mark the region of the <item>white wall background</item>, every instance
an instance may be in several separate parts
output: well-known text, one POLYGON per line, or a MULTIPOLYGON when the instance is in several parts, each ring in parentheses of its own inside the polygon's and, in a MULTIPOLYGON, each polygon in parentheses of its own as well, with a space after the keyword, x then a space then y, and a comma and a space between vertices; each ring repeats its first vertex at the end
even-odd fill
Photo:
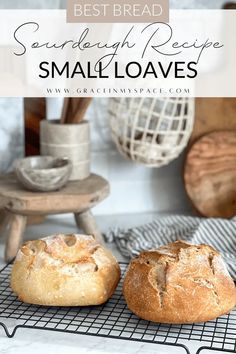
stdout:
MULTIPOLYGON (((107 109, 106 108, 108 99, 95 99, 88 112, 87 118, 91 121, 92 143, 92 171, 101 175, 108 179, 111 185, 111 194, 109 198, 96 208, 96 214, 117 214, 159 211, 164 212, 172 211, 185 212, 189 211, 189 206, 182 182, 182 157, 165 167, 158 169, 151 169, 134 163, 125 159, 120 155, 111 139, 107 109)), ((0 98, 0 171, 4 172, 10 170, 15 159, 24 155, 23 146, 24 142, 23 129, 23 100, 19 99, 6 99, 0 98)), ((59 117, 62 103, 60 99, 48 99, 48 118, 55 118, 59 117)))
POLYGON ((0 173, 3 171, 9 170, 12 164, 14 159, 23 155, 23 102, 21 99, 13 98, 0 98, 0 173))
MULTIPOLYGON (((182 178, 182 170, 184 154, 178 159, 165 167, 159 168, 148 168, 124 159, 117 150, 111 138, 109 126, 109 120, 107 110, 108 99, 94 99, 93 103, 88 112, 87 117, 91 121, 92 143, 92 171, 99 174, 108 179, 111 185, 111 196, 95 209, 97 214, 119 214, 128 213, 151 212, 155 211, 162 212, 189 212, 190 208, 184 188, 182 178)), ((48 119, 60 116, 61 101, 57 99, 48 99, 48 119)))

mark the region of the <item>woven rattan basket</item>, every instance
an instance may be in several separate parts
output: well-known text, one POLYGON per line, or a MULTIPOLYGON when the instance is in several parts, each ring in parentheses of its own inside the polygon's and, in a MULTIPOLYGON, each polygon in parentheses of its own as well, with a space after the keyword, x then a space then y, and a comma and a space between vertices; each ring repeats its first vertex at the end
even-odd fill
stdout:
POLYGON ((169 163, 179 156, 188 143, 193 128, 194 116, 194 98, 111 98, 109 104, 109 108, 110 125, 113 139, 120 153, 133 161, 144 164, 150 167, 160 167, 169 163))

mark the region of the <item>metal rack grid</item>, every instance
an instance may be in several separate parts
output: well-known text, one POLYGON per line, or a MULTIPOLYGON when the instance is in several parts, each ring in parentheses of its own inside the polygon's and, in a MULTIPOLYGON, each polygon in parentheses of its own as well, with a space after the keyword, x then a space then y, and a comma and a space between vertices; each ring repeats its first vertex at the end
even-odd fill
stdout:
MULTIPOLYGON (((23 303, 17 300, 10 288, 9 284, 12 265, 8 265, 0 271, 0 324, 4 329, 6 334, 10 339, 14 336, 18 328, 32 328, 104 337, 126 340, 160 344, 180 347, 184 348, 186 353, 190 354, 188 347, 188 340, 195 341, 198 348, 197 353, 200 353, 204 349, 208 349, 236 353, 236 309, 229 314, 212 321, 205 323, 186 325, 178 325, 158 324, 142 320, 138 318, 128 310, 124 299, 122 295, 122 280, 113 296, 105 305, 93 307, 79 307, 75 308, 55 307, 45 307, 32 305, 23 303)), ((124 274, 127 264, 121 263, 122 274, 124 274)))

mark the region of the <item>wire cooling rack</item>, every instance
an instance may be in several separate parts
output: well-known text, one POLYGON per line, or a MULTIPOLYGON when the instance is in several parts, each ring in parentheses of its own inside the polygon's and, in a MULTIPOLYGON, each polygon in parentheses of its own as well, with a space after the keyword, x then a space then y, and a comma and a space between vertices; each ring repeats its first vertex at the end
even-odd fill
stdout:
MULTIPOLYGON (((101 306, 68 308, 62 307, 45 307, 25 304, 17 300, 10 288, 9 284, 12 265, 8 265, 0 271, 0 324, 4 329, 6 334, 10 339, 14 336, 18 328, 31 328, 56 331, 127 340, 161 344, 166 345, 182 347, 189 354, 188 344, 190 340, 195 342, 198 354, 204 349, 206 349, 236 353, 236 309, 229 314, 210 322, 188 325, 178 325, 158 324, 142 320, 138 318, 128 310, 124 299, 122 295, 122 280, 113 296, 106 304, 101 306)), ((124 274, 127 264, 121 263, 122 274, 124 274)))

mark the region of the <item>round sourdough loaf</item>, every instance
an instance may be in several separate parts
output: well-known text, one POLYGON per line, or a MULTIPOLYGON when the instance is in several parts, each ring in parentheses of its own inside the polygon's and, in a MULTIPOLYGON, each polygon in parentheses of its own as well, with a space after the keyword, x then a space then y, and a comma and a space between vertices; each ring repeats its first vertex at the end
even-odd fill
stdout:
POLYGON ((207 245, 193 245, 182 241, 178 241, 154 250, 143 252, 136 258, 132 260, 125 277, 123 288, 123 292, 129 309, 143 319, 164 323, 175 323, 182 324, 186 323, 203 322, 210 320, 227 313, 236 305, 236 289, 233 281, 229 275, 225 265, 219 253, 211 247, 207 245))
POLYGON ((112 295, 119 281, 120 275, 120 269, 116 260, 110 252, 96 242, 93 236, 81 235, 71 234, 73 235, 57 235, 34 241, 27 242, 19 251, 13 266, 11 277, 11 287, 20 300, 27 303, 50 306, 77 306, 98 305, 107 301, 112 295))

